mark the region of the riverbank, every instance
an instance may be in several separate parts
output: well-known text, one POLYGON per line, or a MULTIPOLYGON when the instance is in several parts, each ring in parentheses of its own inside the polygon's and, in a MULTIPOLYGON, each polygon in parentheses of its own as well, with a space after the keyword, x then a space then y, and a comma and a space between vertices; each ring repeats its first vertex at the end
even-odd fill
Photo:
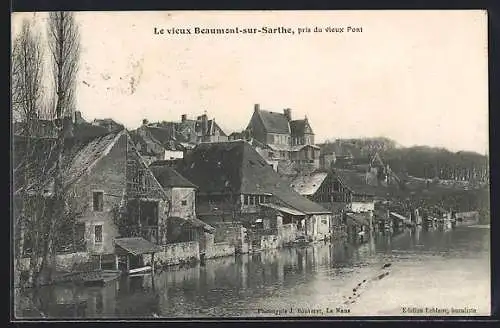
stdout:
MULTIPOLYGON (((390 272, 385 278, 374 281, 357 291, 356 302, 349 304, 350 314, 328 314, 331 315, 405 315, 401 311, 402 306, 449 308, 476 308, 479 316, 488 312, 490 299, 489 230, 463 227, 448 231, 406 230, 396 235, 375 234, 372 241, 358 245, 347 244, 343 247, 320 243, 302 248, 271 250, 251 255, 242 255, 208 260, 202 265, 198 263, 182 267, 170 267, 153 275, 146 275, 139 277, 124 277, 103 287, 52 286, 37 290, 36 303, 47 317, 121 318, 134 317, 235 317, 247 316, 254 317, 270 316, 258 313, 258 309, 312 308, 333 309, 353 296, 353 290, 360 283, 374 277, 380 272, 390 272), (385 263, 392 263, 388 270, 381 269, 385 263)), ((22 297, 32 297, 28 291, 22 297)))

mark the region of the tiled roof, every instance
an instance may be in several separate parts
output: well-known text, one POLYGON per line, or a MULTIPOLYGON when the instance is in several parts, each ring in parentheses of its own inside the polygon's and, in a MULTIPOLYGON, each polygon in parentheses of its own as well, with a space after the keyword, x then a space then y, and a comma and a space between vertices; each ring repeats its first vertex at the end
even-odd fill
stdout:
POLYGON ((94 138, 108 134, 110 132, 106 128, 101 126, 95 125, 88 123, 82 123, 80 124, 75 124, 73 127, 73 137, 76 139, 82 140, 83 141, 90 140, 94 138))
POLYGON ((153 138, 157 141, 167 150, 176 150, 181 151, 184 149, 177 140, 175 130, 172 128, 164 128, 147 126, 146 128, 153 138))
POLYGON ((290 125, 291 135, 294 136, 301 136, 307 133, 312 134, 313 134, 312 128, 310 126, 307 120, 305 119, 301 119, 303 120, 294 120, 290 121, 290 125))
POLYGON ((320 147, 315 145, 310 144, 306 144, 304 145, 295 145, 290 147, 290 151, 299 151, 306 147, 309 147, 320 150, 320 147))
POLYGON ((260 204, 260 206, 273 209, 281 212, 296 216, 303 216, 306 214, 288 207, 272 204, 268 203, 270 204, 260 204))
POLYGON ((210 119, 212 120, 208 120, 208 135, 215 135, 215 130, 219 130, 221 136, 227 136, 225 133, 215 121, 214 119, 210 119))
POLYGON ((346 207, 346 203, 340 202, 329 202, 325 203, 320 203, 320 205, 329 210, 333 212, 331 213, 341 213, 346 207))
POLYGON ((328 172, 316 172, 310 174, 298 176, 292 181, 291 186, 297 192, 302 195, 314 195, 328 175, 328 172))
POLYGON ((131 238, 119 238, 114 240, 115 244, 117 245, 129 253, 133 255, 140 255, 150 253, 154 253, 159 252, 163 249, 161 247, 152 243, 148 241, 143 238, 137 237, 131 238))
POLYGON ((361 173, 354 170, 340 169, 334 169, 334 174, 338 176, 340 180, 344 185, 346 187, 355 193, 359 194, 374 195, 378 194, 375 187, 368 184, 366 178, 366 173, 361 173))
POLYGON ((257 112, 264 126, 267 133, 271 133, 290 134, 289 122, 285 115, 282 113, 273 112, 264 110, 260 110, 257 112))
POLYGON ((149 167, 153 174, 160 184, 164 187, 179 187, 194 188, 198 187, 192 183, 184 177, 174 169, 166 165, 162 165, 162 164, 154 161, 149 167))
MULTIPOLYGON (((87 174, 104 158, 110 153, 114 146, 122 142, 128 142, 128 134, 126 130, 122 130, 109 133, 107 135, 96 137, 89 141, 83 142, 73 139, 66 140, 62 166, 64 187, 68 188, 86 174, 87 174)), ((19 192, 21 188, 27 189, 33 192, 44 192, 51 193, 53 186, 53 171, 55 170, 56 158, 57 153, 51 151, 55 144, 54 140, 46 141, 35 147, 37 160, 32 160, 27 167, 38 179, 26 185, 23 180, 23 173, 26 167, 20 164, 21 159, 14 159, 14 163, 19 163, 19 169, 15 173, 15 190, 19 192)), ((153 186, 147 190, 148 197, 159 197, 163 198, 165 195, 162 188, 155 179, 152 173, 148 170, 145 178, 151 181, 147 185, 153 186)), ((129 147, 128 160, 133 161, 144 168, 147 167, 134 148, 129 147)), ((21 149, 15 152, 21 153, 21 149)))
POLYGON ((177 224, 180 226, 187 224, 193 227, 197 228, 201 228, 207 232, 211 233, 215 233, 216 229, 210 225, 199 219, 194 217, 183 218, 175 217, 170 217, 167 219, 171 222, 169 223, 177 224))
POLYGON ((269 193, 274 195, 288 205, 307 214, 328 212, 319 205, 303 197, 290 188, 288 183, 281 178, 251 146, 248 142, 239 140, 230 142, 208 143, 198 145, 185 159, 181 173, 187 178, 198 186, 201 193, 214 194, 232 193, 237 194, 260 194, 269 193))
POLYGON ((275 144, 268 144, 268 147, 275 151, 290 151, 291 147, 289 145, 275 144))

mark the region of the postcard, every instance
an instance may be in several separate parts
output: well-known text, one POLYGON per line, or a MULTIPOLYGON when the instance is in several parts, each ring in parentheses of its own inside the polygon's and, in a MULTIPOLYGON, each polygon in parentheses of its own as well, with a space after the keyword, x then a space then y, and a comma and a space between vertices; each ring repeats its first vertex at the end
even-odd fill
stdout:
POLYGON ((483 10, 353 11, 266 11, 18 12, 12 14, 11 72, 13 241, 13 320, 168 319, 298 318, 490 316, 491 307, 487 12, 483 10))

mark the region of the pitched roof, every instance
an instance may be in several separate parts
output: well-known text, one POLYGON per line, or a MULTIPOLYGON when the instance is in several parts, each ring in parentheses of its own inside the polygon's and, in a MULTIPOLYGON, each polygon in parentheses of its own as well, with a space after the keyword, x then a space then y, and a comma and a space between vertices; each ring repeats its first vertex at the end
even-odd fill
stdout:
POLYGON ((295 192, 286 181, 281 179, 279 175, 275 172, 247 141, 235 141, 200 144, 186 157, 183 163, 182 174, 190 180, 197 184, 201 193, 216 194, 232 193, 237 194, 272 194, 291 207, 308 214, 319 213, 329 213, 324 208, 295 192))
POLYGON ((130 137, 135 146, 140 145, 141 150, 143 150, 147 148, 147 145, 143 137, 140 135, 135 131, 130 131, 129 134, 130 137))
POLYGON ((154 253, 159 252, 163 249, 161 247, 148 241, 143 238, 139 237, 133 237, 129 238, 118 238, 114 240, 115 244, 117 245, 129 253, 133 255, 140 255, 150 253, 154 253))
POLYGON ((296 177, 291 183, 291 187, 301 195, 314 195, 317 191, 325 179, 328 175, 328 172, 313 172, 313 173, 296 177))
POLYGON ((291 135, 296 136, 300 136, 306 134, 306 133, 313 134, 312 128, 310 126, 307 119, 303 119, 301 120, 294 120, 290 121, 290 127, 291 135), (310 131, 306 131, 309 130, 310 128, 310 131))
MULTIPOLYGON (((93 169, 99 163, 101 159, 105 158, 122 137, 126 137, 125 142, 129 142, 127 130, 123 129, 124 130, 112 132, 83 143, 71 139, 67 140, 63 154, 62 168, 63 172, 63 180, 64 188, 68 188, 93 169)), ((16 191, 20 191, 22 188, 37 192, 43 191, 49 193, 52 191, 53 183, 53 171, 55 170, 56 158, 57 153, 50 150, 54 148, 55 140, 50 140, 39 146, 34 146, 37 159, 29 161, 28 166, 20 164, 14 178, 16 191), (25 169, 29 169, 37 179, 26 185, 23 180, 23 173, 25 169)), ((146 196, 151 197, 166 197, 161 185, 156 180, 151 172, 147 170, 146 179, 149 186, 146 196)), ((147 168, 147 166, 137 152, 134 147, 128 147, 128 160, 133 161, 142 168, 147 168)))
POLYGON ((159 183, 164 187, 179 187, 194 188, 198 187, 192 183, 184 177, 174 169, 166 165, 159 163, 154 162, 149 168, 159 183))
POLYGON ((377 193, 375 187, 368 184, 366 180, 366 174, 358 172, 354 170, 342 169, 335 169, 333 172, 346 187, 355 193, 359 194, 372 195, 376 195, 377 193))
POLYGON ((295 216, 303 216, 306 214, 288 207, 276 205, 274 204, 269 203, 267 204, 260 204, 260 206, 273 209, 278 211, 282 212, 295 216))
MULTIPOLYGON (((16 168, 14 174, 15 190, 19 191, 22 188, 27 188, 34 191, 39 188, 46 189, 50 187, 52 182, 50 178, 55 168, 57 157, 55 150, 56 144, 56 139, 31 139, 32 158, 27 162, 23 162, 24 158, 26 142, 25 138, 16 138, 13 154, 14 154, 14 164, 16 168), (31 176, 35 178, 26 185, 23 174, 29 170, 31 176)), ((88 170, 92 169, 94 164, 108 152, 121 135, 122 131, 109 133, 103 136, 96 137, 91 140, 86 140, 82 141, 74 138, 66 139, 64 145, 62 164, 65 186, 71 184, 85 174, 88 170)))
MULTIPOLYGON (((178 151, 182 151, 183 149, 182 145, 178 142, 177 137, 179 135, 171 125, 167 125, 169 128, 159 127, 147 126, 145 127, 154 139, 160 143, 166 150, 178 151)), ((185 138, 180 138, 183 140, 185 138)))
POLYGON ((313 148, 319 150, 320 150, 320 147, 315 145, 309 144, 305 144, 303 145, 295 145, 290 147, 290 151, 292 151, 293 152, 302 150, 304 148, 308 147, 313 148))
MULTIPOLYGON (((73 137, 80 140, 85 141, 93 139, 93 138, 106 135, 110 133, 106 128, 98 125, 94 125, 89 123, 82 123, 73 125, 73 137)), ((114 132, 122 131, 120 130, 112 131, 114 132)))
POLYGON ((210 233, 214 233, 216 230, 215 228, 201 220, 195 217, 179 218, 181 217, 170 217, 167 219, 171 222, 169 223, 177 224, 180 226, 187 224, 193 227, 197 228, 201 228, 205 231, 210 233))
POLYGON ((285 115, 282 113, 273 112, 264 110, 260 110, 256 112, 259 116, 262 122, 267 133, 271 133, 290 134, 290 129, 289 122, 285 115))
POLYGON ((218 130, 220 131, 220 135, 223 136, 227 136, 225 133, 215 121, 215 119, 210 119, 212 120, 208 120, 208 135, 215 135, 215 131, 218 130))

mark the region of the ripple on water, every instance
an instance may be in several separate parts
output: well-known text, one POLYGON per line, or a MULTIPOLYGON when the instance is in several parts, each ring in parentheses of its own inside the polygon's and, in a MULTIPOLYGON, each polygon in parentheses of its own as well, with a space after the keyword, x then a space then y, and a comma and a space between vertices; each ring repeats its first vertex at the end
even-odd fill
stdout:
POLYGON ((117 288, 79 289, 65 287, 39 293, 37 303, 48 316, 74 316, 77 311, 67 309, 62 305, 76 300, 85 301, 84 310, 79 312, 78 316, 99 317, 106 315, 141 316, 150 316, 154 313, 161 317, 255 316, 258 308, 273 309, 316 306, 334 308, 350 297, 355 301, 350 307, 354 315, 376 315, 399 314, 401 304, 416 305, 431 301, 438 305, 449 304, 458 306, 468 301, 483 309, 488 306, 490 297, 489 230, 481 229, 471 229, 458 231, 411 234, 401 234, 391 239, 378 238, 371 244, 364 244, 359 252, 356 246, 340 247, 321 245, 299 250, 290 249, 277 252, 278 256, 263 260, 262 256, 246 257, 245 261, 219 262, 208 263, 205 267, 197 266, 159 272, 155 277, 155 287, 146 279, 131 280, 125 279, 119 281, 117 288), (390 262, 390 274, 382 279, 369 280, 382 272, 381 267, 390 262), (358 286, 364 279, 368 283, 358 286))

